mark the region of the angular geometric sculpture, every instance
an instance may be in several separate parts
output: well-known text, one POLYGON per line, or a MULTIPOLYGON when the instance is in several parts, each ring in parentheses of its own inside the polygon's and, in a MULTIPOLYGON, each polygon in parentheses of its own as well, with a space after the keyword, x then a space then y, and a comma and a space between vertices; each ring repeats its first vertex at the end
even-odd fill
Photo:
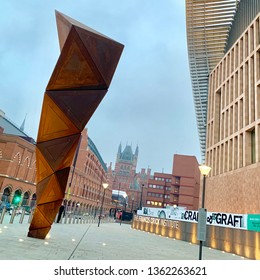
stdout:
POLYGON ((70 18, 56 11, 56 17, 61 53, 48 84, 44 96, 36 146, 37 182, 36 190, 37 198, 37 205, 29 229, 28 236, 41 239, 44 239, 49 231, 63 200, 71 165, 77 148, 82 131, 105 95, 111 82, 124 46, 117 42, 70 18))

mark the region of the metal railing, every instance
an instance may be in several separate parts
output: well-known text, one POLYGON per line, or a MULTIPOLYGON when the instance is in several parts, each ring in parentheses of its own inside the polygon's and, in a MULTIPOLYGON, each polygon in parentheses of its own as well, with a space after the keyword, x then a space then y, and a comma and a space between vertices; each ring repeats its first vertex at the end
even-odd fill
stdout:
MULTIPOLYGON (((20 210, 13 209, 12 212, 7 211, 4 207, 0 213, 0 224, 8 224, 20 223, 18 224, 26 223, 30 223, 32 219, 34 211, 32 210, 29 214, 24 208, 22 211, 20 210)), ((63 215, 59 222, 59 223, 66 224, 83 224, 98 223, 98 216, 94 215, 91 215, 77 211, 71 211, 73 212, 68 211, 63 215)), ((102 223, 109 223, 114 222, 114 217, 104 217, 99 221, 102 223)), ((58 215, 57 215, 54 222, 56 224, 58 215)))

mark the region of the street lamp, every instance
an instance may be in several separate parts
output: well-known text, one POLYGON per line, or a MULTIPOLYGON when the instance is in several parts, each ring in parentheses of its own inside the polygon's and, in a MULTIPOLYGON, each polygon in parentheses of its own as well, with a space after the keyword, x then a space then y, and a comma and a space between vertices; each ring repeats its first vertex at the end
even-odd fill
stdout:
POLYGON ((206 177, 209 173, 211 171, 211 167, 204 165, 200 165, 199 168, 200 171, 203 176, 203 183, 202 198, 202 208, 204 208, 205 195, 205 191, 206 177))
POLYGON ((142 207, 143 193, 143 191, 144 183, 143 185, 142 183, 141 192, 140 204, 139 208, 141 211, 142 207))
POLYGON ((123 194, 124 202, 124 211, 123 210, 121 213, 120 222, 120 226, 123 218, 123 216, 124 212, 127 212, 126 211, 126 202, 127 194, 125 193, 123 194))
POLYGON ((108 187, 108 183, 103 183, 102 185, 104 189, 102 200, 100 212, 98 224, 98 228, 100 224, 101 215, 102 215, 103 202, 104 204, 105 191, 108 187))
MULTIPOLYGON (((205 195, 206 175, 207 176, 211 170, 211 167, 204 165, 200 165, 199 168, 200 171, 203 176, 203 182, 202 197, 201 212, 200 210, 199 215, 203 213, 204 210, 205 215, 203 216, 205 216, 202 227, 203 226, 206 230, 206 209, 204 209, 205 195)), ((202 260, 202 242, 203 242, 202 238, 198 238, 200 239, 199 250, 199 260, 202 260)), ((200 224, 198 224, 198 227, 200 227, 200 224)), ((199 220, 201 221, 200 218, 199 220)), ((204 237, 203 239, 205 239, 204 237)))
POLYGON ((123 195, 124 199, 124 211, 126 211, 127 201, 126 202, 127 194, 125 194, 123 195))
POLYGON ((115 213, 114 218, 116 218, 117 210, 118 203, 119 199, 120 185, 120 182, 118 188, 118 193, 116 203, 115 213))
POLYGON ((134 198, 134 194, 132 194, 132 201, 131 210, 131 214, 133 212, 133 208, 134 198))

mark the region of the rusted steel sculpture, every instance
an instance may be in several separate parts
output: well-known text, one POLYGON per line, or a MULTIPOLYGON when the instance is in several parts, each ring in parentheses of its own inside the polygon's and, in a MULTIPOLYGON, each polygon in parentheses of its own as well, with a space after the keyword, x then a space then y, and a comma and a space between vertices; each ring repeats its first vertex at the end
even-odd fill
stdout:
POLYGON ((37 182, 36 190, 37 196, 37 205, 29 229, 28 236, 41 239, 44 239, 49 231, 64 197, 66 187, 72 161, 80 138, 81 132, 84 128, 106 93, 110 84, 122 52, 124 47, 123 45, 72 19, 56 11, 56 17, 61 53, 48 84, 44 96, 36 146, 37 182))

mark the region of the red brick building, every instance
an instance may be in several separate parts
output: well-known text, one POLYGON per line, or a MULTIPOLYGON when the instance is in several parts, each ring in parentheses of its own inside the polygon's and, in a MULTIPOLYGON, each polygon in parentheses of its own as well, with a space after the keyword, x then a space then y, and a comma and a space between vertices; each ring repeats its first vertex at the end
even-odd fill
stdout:
MULTIPOLYGON (((36 202, 36 181, 35 148, 35 142, 20 128, 6 118, 4 113, 0 110, 0 201, 9 202, 12 204, 34 206, 36 202), (19 196, 19 201, 14 200, 19 196)), ((107 181, 107 168, 104 162, 92 140, 87 136, 87 128, 82 133, 81 142, 70 171, 70 175, 68 179, 65 197, 69 205, 74 209, 80 210, 91 215, 99 214, 101 203, 103 197, 104 191, 102 183, 107 181)), ((110 185, 105 191, 103 213, 108 213, 111 207, 111 197, 112 189, 110 185)), ((25 127, 23 122, 22 127, 25 127)))
POLYGON ((126 205, 114 205, 114 208, 121 208, 119 209, 127 208, 128 211, 135 211, 141 206, 141 201, 145 198, 146 194, 144 190, 147 188, 148 178, 150 178, 151 171, 148 167, 147 172, 143 167, 139 173, 136 172, 136 168, 137 164, 139 149, 137 145, 136 149, 134 154, 130 145, 126 145, 122 152, 122 146, 120 143, 117 153, 115 167, 113 171, 111 162, 108 170, 108 176, 109 184, 112 185, 112 189, 118 191, 118 193, 122 191, 126 192, 128 201, 127 200, 126 205))
MULTIPOLYGON (((67 185, 66 193, 65 197, 68 201, 68 205, 76 208, 78 204, 84 211, 91 215, 95 215, 99 213, 104 192, 103 188, 102 183, 108 183, 107 174, 107 167, 93 142, 87 135, 87 129, 83 129, 82 136, 79 148, 75 156, 75 166, 76 167, 72 166, 67 185)), ((112 187, 113 186, 109 185, 105 192, 104 202, 103 209, 103 213, 108 214, 112 206, 111 202, 112 192, 112 187)))
POLYGON ((173 185, 174 183, 174 192, 178 190, 178 201, 177 205, 180 206, 186 207, 189 209, 197 210, 199 206, 200 181, 201 175, 198 166, 200 166, 195 156, 181 155, 175 154, 174 156, 172 173, 174 178, 173 185))
POLYGON ((146 194, 146 198, 143 199, 143 206, 152 207, 160 207, 175 206, 180 206, 195 210, 198 209, 199 203, 200 174, 197 160, 195 156, 179 155, 174 155, 172 174, 161 173, 155 172, 153 177, 148 180, 148 188, 145 189, 146 194))
POLYGON ((22 205, 34 206, 36 198, 36 186, 35 182, 36 176, 35 153, 35 145, 19 136, 4 134, 2 129, 0 133, 0 200, 5 202, 9 202, 12 204, 16 204, 16 200, 15 198, 19 197, 17 202, 22 205))

